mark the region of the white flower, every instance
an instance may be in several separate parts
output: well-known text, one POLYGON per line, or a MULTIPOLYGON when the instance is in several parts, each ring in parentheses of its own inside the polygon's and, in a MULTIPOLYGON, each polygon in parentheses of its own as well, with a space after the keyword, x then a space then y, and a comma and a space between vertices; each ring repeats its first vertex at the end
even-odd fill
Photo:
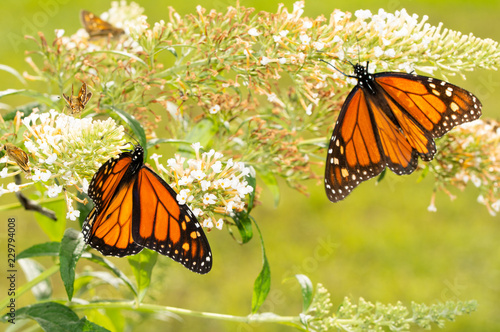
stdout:
POLYGON ((273 36, 273 39, 275 43, 277 43, 281 42, 281 36, 277 35, 279 36, 273 36))
POLYGON ((177 165, 176 159, 172 158, 170 158, 167 160, 167 164, 170 168, 174 169, 178 166, 177 165))
POLYGON ((178 184, 181 186, 184 186, 190 184, 188 183, 192 183, 192 178, 188 176, 183 176, 178 180, 178 184))
POLYGON ((88 193, 88 191, 89 183, 87 179, 85 179, 87 178, 83 179, 82 184, 82 189, 84 193, 88 193))
POLYGON ((48 197, 53 198, 57 197, 60 192, 61 194, 63 187, 62 185, 53 185, 48 187, 48 192, 47 190, 48 197))
POLYGON ((394 49, 389 49, 384 52, 386 56, 391 57, 395 57, 396 55, 396 53, 394 49))
POLYGON ((4 194, 9 192, 9 191, 4 189, 3 187, 3 183, 0 187, 0 197, 4 194))
POLYGON ((201 182, 200 180, 200 184, 202 188, 202 191, 207 191, 211 184, 211 182, 206 180, 202 180, 201 182))
POLYGON ((428 207, 427 210, 430 212, 436 212, 437 210, 436 206, 435 205, 433 201, 428 207))
POLYGON ((357 10, 354 14, 356 17, 362 20, 364 20, 371 17, 372 15, 371 11, 369 10, 357 10))
POLYGON ((200 143, 198 142, 194 143, 190 146, 196 151, 194 152, 199 152, 199 151, 202 147, 200 143))
POLYGON ((226 213, 231 213, 233 211, 234 207, 234 201, 230 201, 226 204, 225 211, 226 209, 226 213))
POLYGON ((223 226, 223 221, 221 217, 220 219, 216 221, 216 229, 217 227, 220 231, 221 230, 223 226))
POLYGON ((64 35, 65 31, 64 29, 55 29, 55 34, 57 38, 61 38, 64 35))
POLYGON ((160 157, 161 159, 162 155, 159 155, 155 153, 153 153, 153 154, 150 158, 151 160, 155 160, 155 161, 159 160, 160 157))
POLYGON ((14 183, 10 183, 8 184, 7 185, 7 190, 10 192, 18 192, 20 190, 20 186, 19 186, 14 183))
POLYGON ((266 66, 269 62, 270 64, 270 59, 264 56, 263 56, 260 62, 261 62, 261 65, 266 66))
POLYGON ((3 178, 7 177, 8 175, 8 168, 6 167, 4 167, 0 173, 0 177, 3 178))
POLYGON ((311 21, 307 20, 303 22, 303 27, 304 29, 308 29, 312 28, 313 24, 311 21))
POLYGON ((215 114, 219 112, 220 111, 220 107, 219 105, 215 105, 213 106, 209 109, 209 113, 211 114, 215 114))
POLYGON ((283 30, 279 32, 279 35, 282 37, 286 37, 289 32, 288 30, 283 30))
POLYGON ((66 216, 66 218, 71 220, 74 221, 80 216, 80 212, 81 211, 72 209, 70 210, 69 210, 66 216))
POLYGON ((198 217, 202 215, 203 213, 203 212, 200 208, 196 208, 192 210, 193 213, 195 217, 198 217))
POLYGON ((190 177, 199 181, 200 181, 206 177, 206 174, 201 170, 193 170, 192 172, 191 170, 190 177))
POLYGON ((210 218, 206 218, 203 222, 202 225, 203 227, 208 228, 213 228, 213 224, 210 218))
POLYGON ((280 59, 279 57, 279 63, 282 64, 286 64, 287 60, 285 57, 281 57, 280 59))
POLYGON ((178 195, 177 193, 176 199, 179 204, 180 205, 185 205, 188 199, 190 190, 188 189, 184 189, 180 191, 178 195))
POLYGON ((216 161, 211 167, 213 171, 213 172, 217 174, 221 172, 222 168, 222 163, 220 161, 216 161))
POLYGON ((304 34, 301 34, 299 38, 301 40, 302 44, 307 45, 308 45, 311 39, 308 35, 304 34))
POLYGON ((50 165, 54 163, 57 159, 57 155, 56 153, 52 153, 52 154, 48 156, 48 157, 45 161, 45 163, 50 165))
POLYGON ((260 35, 261 34, 256 28, 252 28, 250 29, 249 29, 248 33, 250 36, 254 36, 255 37, 260 35))
POLYGON ((313 47, 318 51, 322 50, 324 48, 325 44, 322 42, 313 42, 313 47))
POLYGON ((277 101, 278 98, 277 97, 275 93, 271 93, 267 95, 267 98, 269 102, 273 102, 277 101))
POLYGON ((210 194, 206 193, 203 197, 203 204, 207 205, 211 204, 215 204, 216 202, 216 198, 217 198, 214 194, 210 194))

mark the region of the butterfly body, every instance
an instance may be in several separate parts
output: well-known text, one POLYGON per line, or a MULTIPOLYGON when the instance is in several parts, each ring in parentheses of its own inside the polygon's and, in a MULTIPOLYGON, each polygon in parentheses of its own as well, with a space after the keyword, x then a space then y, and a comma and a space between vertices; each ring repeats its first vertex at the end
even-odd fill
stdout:
POLYGON ((85 241, 103 254, 121 257, 138 253, 145 247, 158 252, 169 257, 195 272, 203 274, 210 271, 212 264, 212 259, 209 243, 200 225, 191 211, 186 205, 179 205, 176 200, 176 192, 161 178, 152 170, 143 163, 144 152, 141 146, 136 146, 132 152, 124 152, 115 159, 111 159, 101 166, 94 176, 89 186, 88 194, 94 203, 94 207, 87 217, 82 227, 85 241))
POLYGON ((81 88, 78 94, 78 96, 73 96, 73 85, 72 88, 71 96, 69 97, 63 93, 63 97, 70 108, 71 110, 71 114, 77 114, 81 112, 82 112, 92 96, 92 92, 88 91, 87 93, 87 84, 83 83, 81 88))
POLYGON ((435 138, 440 137, 457 125, 480 118, 481 112, 481 104, 477 98, 469 92, 452 84, 431 77, 395 72, 369 73, 367 67, 356 63, 353 75, 348 76, 358 79, 358 83, 349 94, 341 110, 329 144, 325 173, 325 187, 328 198, 333 202, 341 201, 359 184, 379 174, 387 167, 399 175, 412 173, 418 165, 418 157, 425 161, 432 160, 436 152, 435 138))

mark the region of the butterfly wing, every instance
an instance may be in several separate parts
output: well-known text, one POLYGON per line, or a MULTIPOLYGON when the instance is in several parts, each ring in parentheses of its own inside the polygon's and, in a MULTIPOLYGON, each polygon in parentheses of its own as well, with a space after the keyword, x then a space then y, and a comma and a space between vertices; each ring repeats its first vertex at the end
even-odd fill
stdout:
POLYGON ((88 11, 82 9, 80 17, 82 24, 87 32, 91 38, 94 37, 106 37, 110 35, 116 37, 124 33, 122 29, 117 28, 88 11))
POLYGON ((27 173, 29 173, 30 172, 29 161, 28 155, 21 149, 14 145, 10 143, 5 143, 3 148, 10 159, 16 163, 19 167, 22 170, 27 173))
POLYGON ((123 153, 116 159, 111 159, 101 166, 101 167, 94 176, 89 186, 88 194, 94 203, 94 207, 84 222, 82 229, 85 242, 105 255, 120 256, 120 257, 137 253, 141 251, 142 247, 136 244, 133 239, 131 231, 132 227, 133 189, 137 178, 136 174, 131 174, 131 165, 133 161, 130 153, 123 153))
POLYGON ((466 90, 444 81, 429 77, 402 73, 390 73, 385 73, 375 74, 375 80, 400 108, 404 111, 399 118, 403 116, 409 118, 421 127, 423 131, 430 134, 432 138, 440 137, 449 131, 454 127, 463 123, 472 121, 481 117, 481 103, 473 94, 466 90))
POLYGON ((378 142, 379 138, 375 128, 375 120, 366 102, 366 91, 356 86, 348 96, 342 108, 338 118, 330 141, 326 163, 325 176, 325 187, 328 198, 333 202, 344 199, 352 190, 362 182, 380 174, 385 167, 385 162, 378 142))
POLYGON ((327 195, 333 203, 346 197, 359 183, 377 175, 387 166, 394 172, 399 175, 412 173, 417 167, 419 155, 424 161, 432 160, 436 152, 434 139, 441 136, 456 126, 479 118, 481 114, 481 104, 475 96, 466 90, 444 81, 428 77, 403 73, 386 72, 372 75, 367 72, 366 68, 357 64, 355 70, 358 84, 351 92, 343 106, 336 124, 329 147, 325 173, 325 186, 327 195))
POLYGON ((195 272, 202 274, 209 272, 212 266, 212 256, 208 241, 197 219, 186 205, 179 205, 176 199, 176 192, 161 178, 147 166, 142 166, 138 173, 137 180, 134 185, 132 234, 135 242, 142 246, 149 248, 169 257, 195 272))

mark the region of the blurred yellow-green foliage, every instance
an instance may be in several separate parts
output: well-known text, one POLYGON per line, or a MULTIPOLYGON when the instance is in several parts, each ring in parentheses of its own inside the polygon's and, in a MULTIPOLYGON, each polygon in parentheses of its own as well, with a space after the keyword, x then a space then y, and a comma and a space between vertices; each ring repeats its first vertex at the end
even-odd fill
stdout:
MULTIPOLYGON (((412 301, 430 304, 440 301, 477 299, 479 306, 478 311, 446 325, 445 331, 500 331, 500 248, 498 241, 500 230, 500 218, 490 216, 484 206, 477 203, 478 190, 471 185, 453 201, 441 192, 436 197, 437 212, 427 212, 433 187, 432 176, 417 184, 418 174, 402 177, 389 173, 377 187, 374 180, 362 184, 344 201, 332 205, 325 196, 322 182, 308 182, 309 198, 281 184, 281 201, 277 207, 272 206, 270 193, 264 190, 261 201, 265 203, 252 211, 263 233, 272 274, 272 290, 261 310, 284 315, 295 315, 301 308, 300 290, 290 277, 297 273, 307 274, 314 283, 321 282, 331 291, 334 308, 347 296, 386 303, 400 301, 407 305, 412 301)), ((207 276, 196 275, 161 256, 153 274, 153 288, 148 302, 196 310, 241 315, 249 314, 253 282, 261 267, 260 247, 256 239, 243 246, 238 245, 223 232, 213 231, 208 236, 214 256, 214 269, 207 276)), ((99 14, 109 8, 109 3, 95 0, 76 2, 61 0, 8 0, 0 2, 0 62, 21 71, 28 70, 24 52, 35 46, 23 38, 24 34, 36 35, 39 30, 50 36, 56 28, 65 29, 68 35, 80 27, 79 13, 82 8, 99 14)), ((443 21, 444 27, 499 41, 500 1, 394 1, 306 1, 305 16, 314 17, 323 14, 327 16, 336 8, 353 12, 358 9, 369 9, 374 12, 383 7, 388 12, 404 8, 410 13, 429 16, 429 23, 436 25, 443 21)), ((149 319, 133 331, 157 328, 179 331, 289 331, 286 327, 267 325, 243 325, 189 317, 185 319, 174 317, 167 321, 149 319)), ((500 73, 480 70, 467 74, 467 82, 455 77, 450 81, 473 92, 483 102, 483 117, 500 119, 500 73)), ((150 23, 166 18, 170 4, 182 15, 195 12, 196 5, 221 10, 234 2, 223 0, 212 1, 166 2, 136 1, 143 7, 150 23)), ((16 236, 18 252, 34 244, 50 240, 41 232, 31 213, 17 210, 0 215, 0 224, 12 215, 18 220, 16 236)), ((276 11, 277 1, 241 1, 242 5, 272 12, 276 11)), ((21 84, 7 73, 0 71, 0 91, 10 88, 22 88, 21 84)), ((56 297, 66 298, 58 275, 52 278, 56 297)), ((16 301, 19 307, 35 302, 33 296, 26 294, 16 301)), ((2 276, 6 268, 6 251, 1 249, 0 269, 2 276)), ((9 97, 8 104, 15 105, 26 103, 21 97, 9 97)), ((126 261, 113 257, 113 262, 128 271, 126 261)), ((16 201, 12 194, 1 197, 2 204, 16 201)), ((2 277, 0 298, 6 297, 6 291, 2 277)), ((5 243, 5 229, 0 229, 0 242, 5 243)), ((68 222, 68 227, 79 228, 77 222, 68 222)), ((294 1, 283 1, 289 9, 294 1)))

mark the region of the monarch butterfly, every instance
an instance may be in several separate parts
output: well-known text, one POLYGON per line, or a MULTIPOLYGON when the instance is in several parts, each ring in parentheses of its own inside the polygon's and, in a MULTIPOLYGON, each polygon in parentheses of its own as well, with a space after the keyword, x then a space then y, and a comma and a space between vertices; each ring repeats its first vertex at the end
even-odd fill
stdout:
POLYGON ((83 83, 81 88, 78 94, 78 96, 73 96, 73 85, 72 88, 71 96, 69 97, 63 93, 63 97, 70 108, 71 110, 71 114, 76 114, 82 112, 92 96, 92 92, 87 92, 87 84, 83 83))
POLYGON ((425 161, 432 160, 436 152, 434 138, 440 137, 457 125, 477 119, 481 116, 481 103, 473 94, 452 84, 433 78, 413 74, 394 72, 368 73, 368 61, 365 67, 359 63, 354 66, 354 75, 345 75, 357 79, 357 84, 350 93, 343 105, 333 131, 327 155, 325 174, 325 190, 330 201, 335 202, 342 200, 359 184, 379 174, 387 167, 398 175, 410 174, 417 168, 418 156, 425 161))
POLYGON ((5 143, 3 147, 3 148, 8 156, 12 161, 16 162, 20 169, 27 173, 29 173, 30 172, 29 161, 28 155, 21 149, 14 145, 10 143, 5 143))
POLYGON ((120 256, 120 257, 138 253, 145 247, 156 251, 171 258, 180 263, 192 271, 202 274, 209 272, 212 266, 212 255, 208 241, 199 223, 187 205, 179 205, 176 199, 176 192, 161 178, 152 170, 143 163, 144 149, 138 144, 133 150, 122 153, 115 159, 110 159, 100 167, 93 177, 89 186, 88 194, 94 203, 94 207, 85 220, 82 229, 85 242, 105 255, 120 256))
POLYGON ((124 30, 119 28, 114 27, 113 25, 103 20, 94 14, 86 10, 82 10, 80 16, 82 24, 85 29, 91 38, 96 37, 106 37, 110 36, 113 37, 117 37, 124 33, 124 30))

